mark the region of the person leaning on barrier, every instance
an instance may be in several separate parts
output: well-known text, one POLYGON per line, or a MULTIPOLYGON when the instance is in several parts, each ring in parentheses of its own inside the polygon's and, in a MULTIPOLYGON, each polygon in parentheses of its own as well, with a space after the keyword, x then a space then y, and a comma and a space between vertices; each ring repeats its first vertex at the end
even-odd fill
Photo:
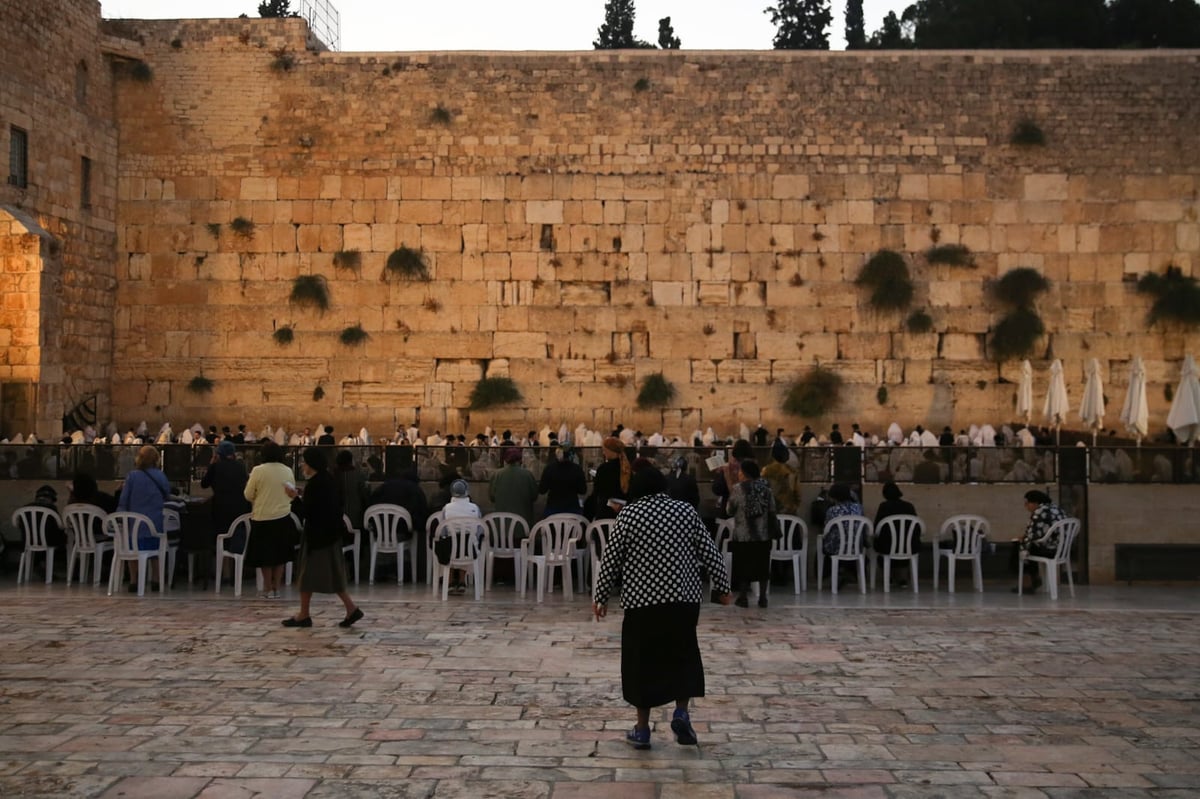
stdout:
POLYGON ((722 604, 730 603, 729 582, 724 562, 697 511, 688 504, 666 496, 666 477, 648 461, 630 479, 630 502, 620 511, 604 552, 593 596, 593 612, 597 622, 605 617, 613 583, 620 579, 623 614, 621 646, 621 677, 623 698, 636 708, 637 721, 625 740, 636 749, 650 749, 650 708, 675 702, 671 728, 679 744, 694 745, 698 742, 689 718, 689 700, 705 695, 704 672, 696 632, 702 597, 701 566, 712 579, 712 588, 722 604))
MULTIPOLYGON (((1030 490, 1024 496, 1025 508, 1031 514, 1024 533, 1020 539, 1014 539, 1012 569, 1017 570, 1016 558, 1022 557, 1026 554, 1042 557, 1052 557, 1056 554, 1058 542, 1056 531, 1052 536, 1048 534, 1055 523, 1068 516, 1044 491, 1030 490)), ((1042 582, 1034 569, 1031 573, 1031 588, 1029 593, 1035 592, 1042 582)), ((1014 593, 1018 592, 1019 586, 1012 589, 1014 593)))

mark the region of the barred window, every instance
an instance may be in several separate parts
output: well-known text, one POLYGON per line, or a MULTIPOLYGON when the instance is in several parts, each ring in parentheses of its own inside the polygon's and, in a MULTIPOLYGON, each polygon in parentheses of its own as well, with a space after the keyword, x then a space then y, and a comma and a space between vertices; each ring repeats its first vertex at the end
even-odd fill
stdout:
POLYGON ((10 170, 8 180, 10 184, 23 188, 28 186, 28 132, 21 128, 12 125, 10 129, 10 170))

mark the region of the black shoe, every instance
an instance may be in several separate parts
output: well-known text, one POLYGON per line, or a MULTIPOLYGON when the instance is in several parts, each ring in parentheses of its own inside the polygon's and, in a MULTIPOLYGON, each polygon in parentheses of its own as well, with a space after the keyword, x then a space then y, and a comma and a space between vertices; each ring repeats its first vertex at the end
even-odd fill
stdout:
POLYGON ((747 608, 749 605, 747 596, 744 594, 740 594, 735 600, 734 604, 738 606, 738 607, 747 608))
POLYGON ((338 622, 338 626, 342 628, 349 628, 362 619, 364 615, 360 608, 356 607, 352 612, 345 617, 342 621, 338 622))
POLYGON ((297 619, 293 617, 289 617, 281 622, 282 626, 290 628, 310 628, 314 625, 310 616, 303 619, 297 619))
POLYGON ((768 599, 766 595, 760 595, 758 602, 758 608, 768 608, 768 599))

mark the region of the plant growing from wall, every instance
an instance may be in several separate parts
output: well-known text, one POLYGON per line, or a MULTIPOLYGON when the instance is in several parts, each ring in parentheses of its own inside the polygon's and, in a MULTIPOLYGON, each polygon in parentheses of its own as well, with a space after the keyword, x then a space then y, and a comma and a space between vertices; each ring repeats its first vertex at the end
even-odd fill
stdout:
POLYGON ((321 385, 317 385, 314 389, 312 393, 312 398, 314 402, 318 402, 324 399, 325 395, 325 391, 321 385))
POLYGON ((453 115, 451 111, 439 103, 430 113, 430 121, 438 125, 447 126, 451 124, 453 120, 453 115))
POLYGON ((519 402, 524 398, 512 379, 508 377, 490 377, 480 379, 473 388, 469 397, 468 410, 479 410, 519 402))
POLYGON ((1049 290, 1051 284, 1040 272, 1030 267, 1019 267, 1009 271, 991 286, 992 294, 1001 302, 1012 307, 1023 308, 1032 307, 1038 296, 1049 290))
POLYGON ((187 384, 186 389, 188 392, 199 395, 204 395, 212 392, 215 384, 213 380, 202 375, 194 376, 187 384))
POLYGON ((234 234, 244 239, 248 239, 253 238, 255 231, 255 223, 245 217, 237 216, 229 224, 229 225, 234 234))
POLYGON ((882 406, 887 404, 889 394, 886 386, 881 386, 877 389, 876 396, 877 403, 882 406))
POLYGON ((637 398, 637 408, 644 410, 659 407, 667 407, 675 397, 677 392, 674 385, 660 372, 649 375, 643 383, 637 398))
POLYGON ((1137 281, 1137 293, 1149 295, 1154 299, 1147 315, 1147 324, 1152 325, 1159 323, 1174 323, 1189 329, 1200 326, 1200 283, 1193 277, 1184 275, 1179 267, 1172 265, 1167 267, 1165 274, 1146 273, 1137 281))
POLYGON ((369 333, 362 328, 360 323, 347 327, 342 330, 339 336, 341 343, 347 346, 357 346, 366 342, 370 337, 369 333))
POLYGON ((650 87, 650 82, 647 78, 643 77, 637 80, 634 85, 633 88, 635 92, 646 92, 650 87))
POLYGON ((788 390, 784 398, 783 409, 786 414, 807 418, 821 417, 830 411, 839 401, 843 380, 838 374, 819 366, 793 383, 788 390))
POLYGON ((902 310, 911 304, 915 290, 904 257, 892 250, 880 250, 868 260, 855 282, 856 285, 868 287, 871 291, 868 301, 873 308, 882 311, 902 310))
POLYGON ((1035 345, 1045 332, 1044 323, 1032 308, 1016 308, 1002 318, 992 331, 991 352, 998 361, 1003 361, 1027 356, 1032 352, 1035 345))
POLYGON ((271 70, 278 72, 288 72, 292 70, 296 62, 296 57, 285 48, 271 52, 274 57, 271 63, 271 70))
POLYGON ((910 314, 906 320, 905 325, 907 332, 914 334, 923 334, 932 331, 933 327, 933 320, 931 316, 927 311, 919 310, 910 314))
POLYGON ((315 307, 323 312, 329 309, 330 299, 327 281, 320 275, 304 275, 294 278, 289 301, 293 304, 303 307, 315 307))
POLYGON ((218 239, 220 234, 221 226, 219 223, 208 223, 206 226, 207 231, 214 239, 218 239))
POLYGON ((423 250, 411 248, 403 244, 389 255, 385 264, 386 273, 410 280, 428 280, 429 276, 427 259, 423 250))
POLYGON ((1045 333, 1045 327, 1035 308, 1036 299, 1051 288, 1049 282, 1038 270, 1028 267, 1020 267, 1011 270, 990 286, 991 295, 1009 307, 1009 311, 992 330, 991 353, 999 361, 1028 356, 1037 342, 1045 333))
POLYGON ((1023 147, 1044 146, 1046 142, 1045 134, 1039 125, 1031 119, 1025 118, 1016 122, 1009 137, 1010 144, 1023 147))
POLYGON ((361 265, 362 256, 360 251, 356 249, 336 251, 333 257, 333 264, 336 269, 345 269, 353 271, 358 271, 361 265))
POLYGON ((973 255, 967 246, 960 244, 945 244, 932 247, 924 253, 929 264, 942 264, 961 267, 972 267, 976 266, 973 255))
POLYGON ((285 325, 276 329, 271 336, 278 345, 283 346, 291 344, 294 339, 294 328, 289 325, 285 325))

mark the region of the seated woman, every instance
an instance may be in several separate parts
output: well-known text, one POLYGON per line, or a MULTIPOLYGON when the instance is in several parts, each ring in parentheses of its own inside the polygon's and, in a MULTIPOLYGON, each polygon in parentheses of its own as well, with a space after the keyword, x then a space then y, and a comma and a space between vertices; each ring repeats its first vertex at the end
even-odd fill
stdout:
MULTIPOLYGON (((890 531, 878 532, 880 523, 889 516, 906 515, 917 515, 915 505, 903 499, 902 490, 893 482, 884 483, 882 490, 884 501, 880 503, 875 519, 877 533, 874 544, 875 552, 883 554, 892 553, 892 544, 890 531)), ((898 564, 898 570, 893 575, 894 581, 901 587, 907 587, 912 575, 905 571, 903 576, 899 573, 899 569, 909 570, 909 563, 898 564)), ((913 537, 912 546, 914 552, 920 548, 920 536, 919 531, 913 537)))

